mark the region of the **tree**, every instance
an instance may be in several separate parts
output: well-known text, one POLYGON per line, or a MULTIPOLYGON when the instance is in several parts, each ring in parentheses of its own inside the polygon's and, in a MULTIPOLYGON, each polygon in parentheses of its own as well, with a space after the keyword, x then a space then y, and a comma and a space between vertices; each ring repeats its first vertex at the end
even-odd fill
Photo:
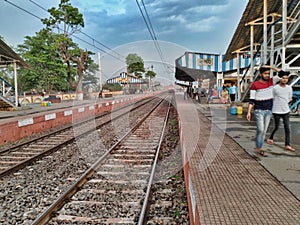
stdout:
POLYGON ((150 79, 154 78, 156 75, 156 73, 150 70, 148 70, 145 74, 146 77, 150 77, 150 79))
POLYGON ((86 66, 86 70, 85 70, 83 78, 83 82, 84 84, 88 84, 95 88, 95 89, 99 89, 99 84, 98 86, 99 81, 99 77, 96 76, 96 73, 99 69, 98 65, 91 60, 91 62, 86 66))
POLYGON ((80 31, 84 26, 83 14, 79 13, 78 9, 72 6, 69 0, 61 0, 59 5, 57 9, 53 7, 47 11, 50 13, 50 18, 46 19, 42 19, 42 21, 46 26, 47 30, 58 29, 58 36, 56 40, 55 46, 60 54, 60 55, 63 60, 67 65, 67 73, 69 85, 73 87, 77 86, 77 90, 79 93, 82 92, 82 88, 83 72, 86 69, 85 64, 89 59, 90 52, 80 49, 77 44, 74 43, 71 38, 71 35, 80 31), (71 62, 77 64, 77 83, 76 86, 73 82, 71 68, 71 62), (63 25, 63 34, 60 34, 61 29, 60 28, 61 25, 63 25))
MULTIPOLYGON (((148 77, 149 81, 149 89, 151 89, 151 79, 155 77, 156 75, 155 71, 154 73, 153 70, 148 70, 145 74, 145 77, 148 77)), ((152 68, 153 69, 153 65, 152 68)))
POLYGON ((126 58, 126 62, 129 74, 130 73, 132 73, 139 78, 142 78, 142 72, 145 72, 143 59, 139 56, 136 54, 131 54, 133 53, 129 54, 128 55, 126 58))
POLYGON ((38 32, 32 37, 26 36, 23 44, 17 46, 17 51, 22 57, 26 62, 26 63, 30 65, 30 69, 23 68, 20 70, 19 77, 18 81, 19 83, 18 87, 22 87, 23 91, 28 91, 34 88, 38 90, 45 89, 48 94, 53 90, 65 90, 69 87, 66 78, 66 67, 61 59, 57 50, 53 45, 55 39, 57 35, 51 33, 47 30, 42 30, 38 32))

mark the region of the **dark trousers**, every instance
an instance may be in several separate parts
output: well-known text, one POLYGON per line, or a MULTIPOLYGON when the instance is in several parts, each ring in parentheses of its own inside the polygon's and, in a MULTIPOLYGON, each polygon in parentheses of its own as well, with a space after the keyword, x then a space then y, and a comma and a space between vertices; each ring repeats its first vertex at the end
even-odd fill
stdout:
POLYGON ((201 94, 198 93, 198 102, 201 103, 201 94))
POLYGON ((290 124, 289 119, 290 115, 289 113, 283 114, 279 114, 273 113, 274 123, 274 127, 272 132, 269 138, 273 140, 274 135, 275 133, 278 129, 279 128, 280 118, 284 119, 283 120, 285 135, 285 145, 290 145, 290 124))
POLYGON ((230 98, 231 102, 234 102, 235 100, 236 94, 230 94, 230 98))

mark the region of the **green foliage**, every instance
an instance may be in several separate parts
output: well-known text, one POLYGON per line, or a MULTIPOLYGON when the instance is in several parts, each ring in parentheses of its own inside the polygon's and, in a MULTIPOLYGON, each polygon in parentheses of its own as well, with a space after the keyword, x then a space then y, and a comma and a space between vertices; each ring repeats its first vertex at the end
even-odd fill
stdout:
POLYGON ((70 0, 60 0, 58 7, 49 9, 50 17, 46 19, 42 19, 42 22, 46 25, 45 29, 40 30, 35 36, 29 37, 30 36, 25 37, 23 44, 19 45, 16 51, 30 66, 30 69, 22 68, 18 73, 18 87, 20 92, 36 89, 40 92, 43 88, 49 93, 55 91, 61 91, 76 90, 78 84, 80 90, 83 80, 87 80, 96 85, 98 81, 94 74, 95 74, 98 69, 91 58, 92 52, 84 51, 72 40, 71 35, 79 31, 84 25, 83 15, 76 8, 71 5, 70 0), (52 31, 57 28, 57 35, 52 31), (59 28, 64 27, 63 31, 59 28), (78 82, 75 86, 75 81, 78 82))
POLYGON ((107 83, 103 85, 103 89, 106 90, 104 89, 111 91, 120 91, 122 90, 122 86, 118 83, 110 84, 108 84, 107 83))
POLYGON ((55 27, 58 31, 58 36, 54 45, 58 51, 62 59, 67 65, 67 77, 70 87, 77 87, 78 92, 82 92, 82 86, 84 71, 86 68, 86 63, 89 59, 90 52, 81 50, 76 43, 75 44, 71 38, 71 35, 80 31, 84 26, 83 14, 79 13, 78 9, 72 6, 69 0, 61 0, 58 8, 52 8, 48 10, 50 17, 42 20, 43 24, 45 24, 47 30, 53 30, 55 27), (76 63, 77 83, 78 84, 74 84, 74 82, 71 65, 72 63, 76 63), (62 35, 60 27, 64 28, 62 35))
POLYGON ((150 70, 146 72, 145 75, 147 77, 154 78, 156 75, 156 73, 150 70))
POLYGON ((98 65, 93 62, 92 63, 92 59, 91 62, 87 63, 85 72, 83 78, 83 82, 84 84, 88 84, 95 88, 99 89, 99 84, 98 86, 99 81, 99 77, 96 76, 96 73, 99 69, 98 65))
POLYGON ((133 53, 129 54, 128 55, 126 58, 126 63, 128 68, 128 72, 130 73, 134 73, 137 77, 141 78, 142 77, 142 73, 140 72, 145 72, 143 59, 139 56, 136 54, 131 54, 133 53))
POLYGON ((48 93, 54 90, 66 90, 68 86, 66 79, 66 67, 60 57, 58 52, 54 46, 54 41, 57 35, 51 33, 47 30, 42 30, 36 33, 36 36, 30 37, 26 36, 23 44, 19 45, 17 49, 18 52, 26 62, 30 65, 30 69, 22 68, 20 72, 18 81, 20 85, 17 85, 23 89, 20 91, 28 91, 34 88, 38 90, 45 89, 48 93))
POLYGON ((175 180, 179 180, 181 178, 180 175, 174 175, 169 178, 171 178, 175 180))
POLYGON ((55 27, 56 28, 60 31, 60 29, 61 25, 67 27, 64 31, 64 36, 66 37, 75 33, 81 29, 81 27, 84 27, 84 23, 83 16, 80 12, 79 14, 78 8, 73 7, 69 1, 70 0, 61 0, 58 8, 57 9, 53 7, 47 11, 50 13, 50 18, 46 19, 42 19, 42 23, 46 25, 47 28, 51 29, 55 27))
POLYGON ((161 161, 164 157, 164 154, 165 153, 161 152, 159 154, 159 158, 161 161))

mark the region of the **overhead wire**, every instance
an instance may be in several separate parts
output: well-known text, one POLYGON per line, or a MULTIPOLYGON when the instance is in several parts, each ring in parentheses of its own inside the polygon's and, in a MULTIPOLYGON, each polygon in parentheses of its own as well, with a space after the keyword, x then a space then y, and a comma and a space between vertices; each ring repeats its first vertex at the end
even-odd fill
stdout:
MULTIPOLYGON (((91 39, 92 39, 93 43, 91 43, 87 41, 82 39, 75 35, 74 34, 70 35, 83 42, 95 48, 100 51, 104 52, 105 53, 122 62, 123 63, 127 63, 123 60, 120 59, 125 57, 115 51, 107 46, 96 40, 89 35, 81 31, 78 32, 81 33, 91 39), (100 48, 94 44, 94 41, 95 42, 101 45, 106 48, 110 51, 115 53, 118 57, 105 50, 100 48)), ((40 20, 42 20, 42 18, 27 10, 23 8, 8 0, 4 0, 4 1, 21 10, 40 20)), ((30 0, 29 0, 30 2, 47 12, 49 11, 34 1, 30 0)), ((64 30, 58 27, 59 30, 62 31, 64 30)))
MULTIPOLYGON (((120 54, 112 49, 106 45, 98 41, 89 35, 85 33, 80 30, 78 32, 84 35, 92 40, 92 41, 97 43, 111 51, 118 55, 119 57, 126 58, 120 54)), ((47 12, 48 12, 48 10, 40 5, 34 1, 32 0, 28 0, 40 8, 47 12)), ((94 44, 90 44, 91 46, 96 47, 94 44)), ((102 50, 100 51, 103 51, 108 54, 106 51, 102 50)), ((114 55, 113 57, 115 58, 114 55)), ((123 60, 122 62, 124 62, 123 60)))
POLYGON ((168 67, 166 67, 164 58, 159 44, 156 36, 155 33, 154 29, 152 25, 151 20, 148 13, 145 5, 143 0, 141 0, 141 2, 143 6, 144 12, 145 10, 145 16, 138 0, 136 0, 136 2, 140 11, 141 14, 145 23, 149 33, 150 33, 151 38, 153 41, 158 53, 163 65, 166 70, 168 70, 168 67))
POLYGON ((41 19, 41 18, 32 13, 27 10, 26 10, 23 8, 7 0, 3 0, 6 2, 10 4, 23 11, 39 19, 41 19))
POLYGON ((143 5, 144 10, 148 20, 149 24, 150 27, 153 34, 154 39, 158 49, 159 55, 160 55, 163 62, 164 62, 164 60, 162 52, 156 36, 155 33, 155 32, 152 25, 151 20, 148 13, 145 5, 143 0, 141 0, 141 1, 143 5))

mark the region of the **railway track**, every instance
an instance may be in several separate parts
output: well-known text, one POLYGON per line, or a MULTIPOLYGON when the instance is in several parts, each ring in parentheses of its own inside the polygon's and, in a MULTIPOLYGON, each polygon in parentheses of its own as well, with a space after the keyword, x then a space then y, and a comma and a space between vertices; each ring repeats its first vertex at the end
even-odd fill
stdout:
POLYGON ((135 115, 142 114, 145 109, 141 110, 142 107, 151 107, 151 105, 159 100, 156 98, 151 98, 137 103, 133 106, 131 105, 117 109, 113 112, 100 115, 95 118, 89 119, 63 128, 46 134, 34 139, 0 151, 0 178, 18 170, 52 153, 85 135, 97 129, 101 129, 101 125, 102 126, 115 120, 121 117, 121 116, 126 117, 127 114, 132 113, 136 111, 135 115), (150 106, 147 106, 148 103, 150 106))
POLYGON ((163 139, 168 116, 169 115, 170 101, 163 100, 131 129, 100 158, 87 170, 78 178, 70 177, 67 179, 75 182, 42 213, 40 214, 32 224, 34 225, 41 224, 144 224, 147 213, 148 203, 150 197, 152 184, 155 172, 155 169, 159 154, 160 147, 163 139))

